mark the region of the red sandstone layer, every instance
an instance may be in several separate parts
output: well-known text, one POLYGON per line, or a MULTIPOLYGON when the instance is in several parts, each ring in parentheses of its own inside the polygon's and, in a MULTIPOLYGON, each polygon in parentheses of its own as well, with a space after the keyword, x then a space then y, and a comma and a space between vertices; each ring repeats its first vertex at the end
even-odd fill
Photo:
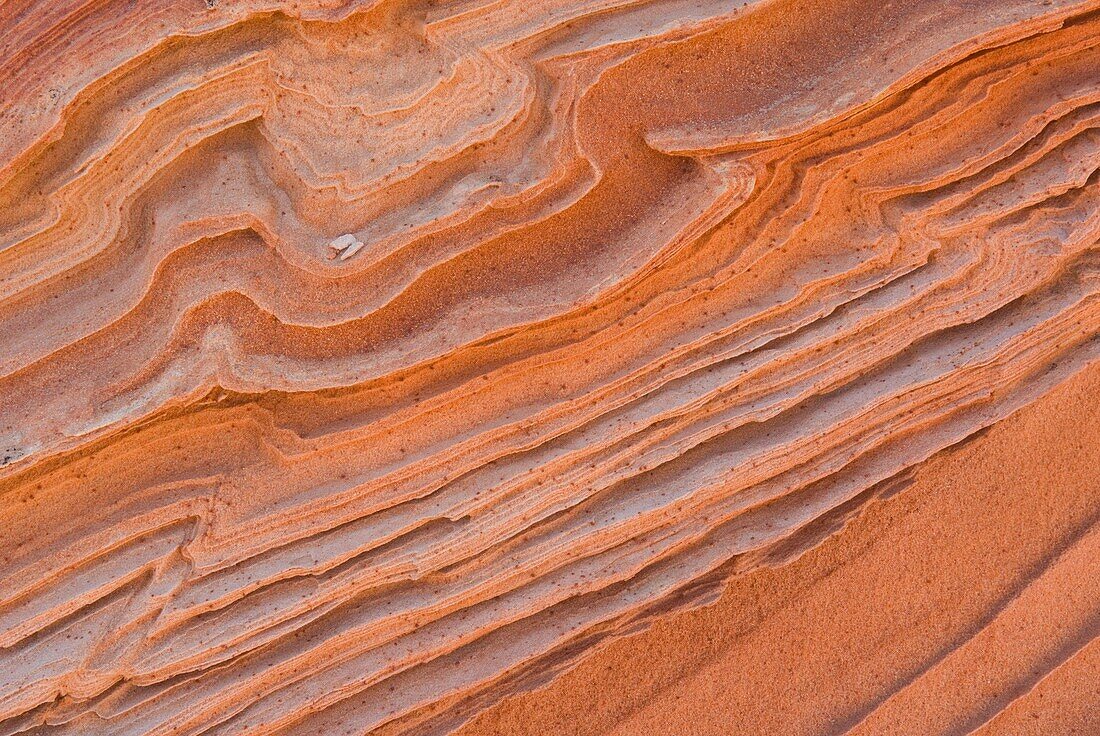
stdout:
POLYGON ((1025 406, 1100 358, 1100 3, 1063 0, 980 2, 511 2, 99 2, 10 0, 0 5, 0 626, 0 731, 72 734, 447 733, 506 695, 546 682, 606 641, 643 629, 661 614, 714 601, 727 579, 790 563, 899 484, 913 467, 1025 406))
POLYGON ((550 733, 668 736, 732 734, 979 734, 983 736, 1039 736, 1100 733, 1100 476, 1100 365, 1094 367, 960 448, 952 448, 918 466, 892 497, 870 503, 862 515, 817 548, 789 564, 733 577, 716 606, 667 617, 643 634, 614 642, 542 690, 513 698, 489 710, 458 732, 459 736, 533 736, 550 733))

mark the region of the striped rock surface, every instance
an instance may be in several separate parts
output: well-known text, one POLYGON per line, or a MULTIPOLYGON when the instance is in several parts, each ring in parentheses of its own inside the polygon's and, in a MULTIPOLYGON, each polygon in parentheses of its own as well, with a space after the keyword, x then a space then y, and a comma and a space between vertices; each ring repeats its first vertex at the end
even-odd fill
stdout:
POLYGON ((455 0, 450 2, 6 0, 0 13, 0 734, 444 734, 506 695, 544 683, 603 642, 641 629, 663 612, 710 603, 728 578, 764 565, 782 565, 820 542, 924 460, 1032 402, 1100 356, 1100 3, 1068 0, 757 0, 455 0))

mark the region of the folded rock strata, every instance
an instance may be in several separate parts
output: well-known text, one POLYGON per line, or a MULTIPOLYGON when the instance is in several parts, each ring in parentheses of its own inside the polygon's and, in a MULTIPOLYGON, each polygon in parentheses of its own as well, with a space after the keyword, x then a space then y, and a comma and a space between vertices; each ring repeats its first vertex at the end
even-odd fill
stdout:
POLYGON ((0 5, 0 565, 0 734, 444 734, 505 695, 546 681, 603 641, 640 629, 662 612, 708 603, 730 575, 787 561, 830 534, 913 465, 1017 410, 1100 357, 1100 3, 1048 0, 868 2, 659 0, 391 2, 8 2, 0 5))

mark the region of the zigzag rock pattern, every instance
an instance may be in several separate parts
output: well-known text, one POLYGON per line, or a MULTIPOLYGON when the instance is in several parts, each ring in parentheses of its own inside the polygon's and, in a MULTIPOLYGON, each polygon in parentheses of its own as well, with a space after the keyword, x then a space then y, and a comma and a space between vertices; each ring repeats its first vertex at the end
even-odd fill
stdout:
POLYGON ((1007 416, 1100 357, 1100 3, 1068 0, 828 0, 455 0, 448 2, 6 0, 0 13, 0 734, 444 734, 505 695, 543 683, 604 641, 642 628, 661 613, 712 601, 726 579, 761 565, 781 565, 836 531, 870 499, 891 491, 907 468, 1007 416))

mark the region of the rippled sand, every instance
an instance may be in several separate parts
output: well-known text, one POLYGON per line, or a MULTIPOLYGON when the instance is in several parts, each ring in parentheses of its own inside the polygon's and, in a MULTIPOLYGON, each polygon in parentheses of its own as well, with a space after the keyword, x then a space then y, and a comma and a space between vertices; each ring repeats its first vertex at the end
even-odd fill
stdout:
POLYGON ((1098 669, 1097 413, 1100 305, 1100 2, 1041 0, 867 2, 530 0, 415 2, 188 0, 4 0, 0 11, 0 734, 406 734, 560 732, 671 733, 961 733, 1014 718, 1041 733, 1067 733, 1069 706, 1041 711, 1035 692, 1100 713, 1100 693, 1077 687, 1098 669))

